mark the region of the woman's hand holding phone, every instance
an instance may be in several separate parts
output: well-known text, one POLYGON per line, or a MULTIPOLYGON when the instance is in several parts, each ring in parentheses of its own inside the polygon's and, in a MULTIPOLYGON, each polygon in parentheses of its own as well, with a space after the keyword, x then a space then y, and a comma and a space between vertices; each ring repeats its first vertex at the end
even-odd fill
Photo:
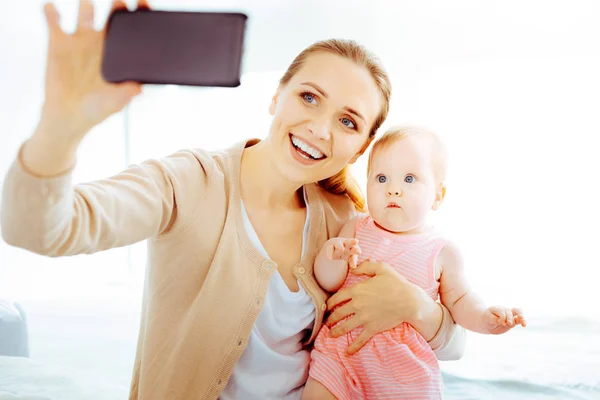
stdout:
MULTIPOLYGON (((83 138, 93 127, 124 108, 141 90, 140 83, 126 82, 117 84, 105 82, 101 74, 101 64, 106 26, 100 31, 94 29, 94 6, 90 0, 80 0, 76 31, 72 34, 65 33, 60 26, 60 16, 54 5, 50 3, 45 4, 44 11, 47 22, 49 34, 44 103, 42 109, 41 118, 34 134, 24 147, 21 159, 25 166, 31 173, 41 176, 54 176, 72 167, 78 146, 83 138)), ((114 1, 110 12, 127 7, 122 1, 114 1)), ((145 0, 139 0, 137 8, 150 8, 145 0)))

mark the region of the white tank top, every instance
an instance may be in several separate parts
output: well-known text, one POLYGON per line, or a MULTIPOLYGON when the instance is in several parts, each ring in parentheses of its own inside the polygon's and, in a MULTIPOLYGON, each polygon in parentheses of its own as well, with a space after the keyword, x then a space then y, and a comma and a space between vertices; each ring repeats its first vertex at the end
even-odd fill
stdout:
MULTIPOLYGON (((315 319, 315 306, 313 301, 300 284, 299 292, 291 292, 283 280, 279 272, 275 271, 270 279, 264 304, 252 330, 248 343, 225 388, 220 395, 220 400, 300 400, 305 382, 308 376, 310 353, 301 345, 307 330, 312 330, 315 319)), ((242 212, 245 228, 253 245, 259 250, 264 257, 269 258, 248 218, 246 211, 242 202, 242 212)), ((309 225, 309 212, 307 206, 307 213, 303 236, 302 255, 305 251, 309 225)))

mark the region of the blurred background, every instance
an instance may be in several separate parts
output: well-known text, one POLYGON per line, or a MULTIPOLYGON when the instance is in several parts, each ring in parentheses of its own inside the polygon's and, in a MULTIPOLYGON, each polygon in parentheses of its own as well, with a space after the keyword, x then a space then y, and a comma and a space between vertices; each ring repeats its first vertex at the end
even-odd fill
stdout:
MULTIPOLYGON (((76 182, 105 177, 146 159, 165 156, 181 148, 219 149, 251 137, 264 138, 269 128, 268 106, 280 76, 297 53, 316 40, 332 37, 354 38, 379 55, 393 80, 393 98, 387 124, 418 124, 437 131, 449 147, 450 161, 447 199, 431 221, 463 247, 471 284, 491 304, 523 307, 531 325, 498 337, 469 334, 466 353, 460 361, 442 363, 449 399, 600 399, 600 311, 597 292, 600 269, 598 253, 600 146, 600 3, 596 1, 477 1, 473 0, 433 1, 352 0, 254 1, 155 0, 150 3, 157 10, 240 11, 249 15, 241 86, 237 88, 188 88, 172 86, 150 86, 126 109, 99 126, 84 140, 75 172, 76 182)), ((90 398, 126 399, 137 340, 146 243, 89 256, 55 259, 40 257, 0 242, 0 297, 20 304, 28 316, 30 359, 38 365, 37 374, 20 382, 43 394, 61 377, 90 398)), ((0 184, 19 147, 35 128, 43 96, 47 33, 40 0, 3 1, 0 34, 0 184)), ((57 0, 65 30, 74 30, 77 5, 75 0, 57 0)), ((110 1, 95 1, 98 28, 105 22, 110 1)), ((365 187, 366 157, 353 166, 354 174, 365 187)), ((0 396, 11 381, 7 370, 0 366, 0 396)))

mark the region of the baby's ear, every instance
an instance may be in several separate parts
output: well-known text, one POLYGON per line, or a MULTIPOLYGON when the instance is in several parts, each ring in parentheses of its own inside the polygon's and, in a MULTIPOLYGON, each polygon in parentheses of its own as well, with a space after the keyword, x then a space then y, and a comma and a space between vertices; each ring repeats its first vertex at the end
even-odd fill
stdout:
POLYGON ((445 197, 446 193, 446 187, 444 183, 441 183, 436 191, 436 194, 434 202, 432 206, 432 210, 438 210, 441 206, 445 197))

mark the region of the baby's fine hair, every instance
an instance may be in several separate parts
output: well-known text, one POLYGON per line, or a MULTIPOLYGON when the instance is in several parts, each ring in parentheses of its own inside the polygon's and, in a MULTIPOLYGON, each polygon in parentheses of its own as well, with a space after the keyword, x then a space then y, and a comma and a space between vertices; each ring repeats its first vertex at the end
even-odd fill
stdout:
POLYGON ((370 151, 368 161, 368 171, 370 171, 373 157, 375 153, 379 150, 387 147, 394 143, 412 136, 421 135, 425 136, 430 139, 431 149, 434 153, 434 167, 436 171, 437 178, 440 182, 444 182, 447 166, 447 151, 444 144, 436 133, 423 127, 413 126, 392 126, 386 130, 384 134, 378 139, 374 143, 370 151))

